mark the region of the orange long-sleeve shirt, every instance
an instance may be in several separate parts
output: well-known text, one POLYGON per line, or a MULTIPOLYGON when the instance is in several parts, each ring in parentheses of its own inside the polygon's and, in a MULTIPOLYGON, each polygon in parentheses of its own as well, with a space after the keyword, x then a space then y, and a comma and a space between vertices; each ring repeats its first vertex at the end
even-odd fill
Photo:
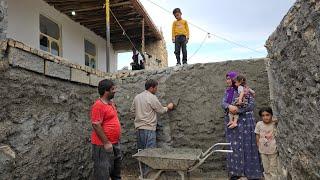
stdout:
POLYGON ((173 22, 172 29, 172 39, 176 38, 175 37, 175 36, 180 35, 185 35, 188 39, 189 37, 189 29, 188 24, 186 20, 180 19, 182 20, 177 20, 173 22))

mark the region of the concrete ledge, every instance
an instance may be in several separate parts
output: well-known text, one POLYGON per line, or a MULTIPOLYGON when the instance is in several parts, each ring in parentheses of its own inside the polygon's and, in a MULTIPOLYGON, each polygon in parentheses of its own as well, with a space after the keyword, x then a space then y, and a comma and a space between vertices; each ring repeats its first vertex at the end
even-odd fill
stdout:
POLYGON ((98 83, 102 80, 106 78, 102 77, 98 77, 97 75, 91 74, 90 75, 90 85, 94 86, 98 86, 98 83))
MULTIPOLYGON (((18 56, 12 56, 12 58, 9 58, 9 63, 13 65, 17 65, 17 66, 38 72, 43 73, 49 76, 55 77, 68 80, 71 80, 66 73, 66 69, 70 68, 80 70, 76 72, 84 72, 90 75, 93 75, 91 79, 92 83, 90 83, 90 77, 88 82, 87 77, 78 79, 74 76, 78 73, 74 72, 72 81, 86 83, 94 86, 100 78, 97 77, 104 77, 108 79, 125 78, 140 75, 138 74, 143 74, 143 71, 134 72, 130 71, 124 71, 113 73, 109 73, 100 71, 96 69, 93 69, 87 66, 72 63, 63 57, 55 56, 47 52, 30 47, 21 42, 17 41, 13 39, 7 39, 0 42, 0 49, 16 49, 13 51, 21 51, 21 53, 27 54, 38 59, 40 59, 45 62, 39 64, 39 62, 33 61, 35 65, 31 67, 28 62, 28 65, 26 65, 27 62, 17 62, 18 56), (59 68, 63 68, 61 76, 58 72, 59 68), (47 69, 45 73, 44 71, 45 67, 47 69), (53 63, 46 63, 47 61, 53 63), (56 65, 53 64, 56 63, 56 65)), ((155 71, 153 70, 144 70, 147 71, 155 71)), ((79 74, 85 74, 81 73, 79 74)), ((31 58, 30 59, 31 62, 31 58)))
MULTIPOLYGON (((202 64, 194 64, 186 66, 173 67, 165 68, 160 68, 156 70, 148 69, 150 70, 130 71, 119 71, 115 73, 108 73, 104 72, 85 66, 73 63, 61 57, 52 55, 49 53, 44 51, 29 47, 21 42, 11 39, 8 39, 0 41, 0 56, 3 54, 10 65, 20 67, 29 70, 44 74, 48 76, 54 77, 75 82, 86 84, 93 86, 97 86, 99 81, 103 79, 109 79, 113 80, 130 78, 131 79, 134 77, 144 75, 152 75, 162 73, 168 74, 193 69, 199 66, 205 66, 202 64), (1 53, 2 52, 10 52, 8 53, 1 53)), ((249 60, 244 60, 244 62, 251 62, 260 60, 262 59, 253 59, 249 60)), ((218 64, 227 64, 233 61, 228 61, 226 62, 216 63, 218 64)))
POLYGON ((78 82, 86 84, 89 84, 90 83, 90 79, 87 72, 85 72, 85 71, 73 68, 71 68, 71 81, 78 82))
POLYGON ((8 46, 16 48, 35 55, 40 57, 46 60, 55 62, 60 64, 64 64, 66 66, 81 70, 85 71, 88 73, 95 74, 99 76, 103 76, 107 74, 107 73, 94 69, 91 68, 87 66, 71 63, 71 62, 64 58, 59 56, 55 56, 47 52, 30 47, 26 45, 21 42, 11 39, 6 39, 8 40, 4 40, 4 42, 2 46, 0 41, 0 48, 6 48, 6 46, 8 46))
POLYGON ((40 73, 44 73, 44 59, 41 58, 33 54, 14 48, 9 48, 9 55, 8 53, 9 62, 14 66, 22 67, 22 68, 40 73))
POLYGON ((71 72, 70 67, 63 65, 64 64, 59 64, 55 62, 49 61, 45 61, 45 75, 46 75, 50 76, 55 77, 66 80, 70 80, 71 74, 71 72))

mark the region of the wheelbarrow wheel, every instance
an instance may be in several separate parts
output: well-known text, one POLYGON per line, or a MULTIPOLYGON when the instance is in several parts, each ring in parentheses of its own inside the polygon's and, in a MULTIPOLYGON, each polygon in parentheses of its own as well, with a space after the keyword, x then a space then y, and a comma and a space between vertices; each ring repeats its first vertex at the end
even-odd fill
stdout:
POLYGON ((162 170, 153 170, 149 171, 145 176, 147 177, 141 177, 141 175, 139 176, 139 180, 157 180, 161 175, 164 171, 162 170))
POLYGON ((181 176, 181 180, 186 180, 185 176, 185 172, 183 171, 177 171, 180 176, 181 176))

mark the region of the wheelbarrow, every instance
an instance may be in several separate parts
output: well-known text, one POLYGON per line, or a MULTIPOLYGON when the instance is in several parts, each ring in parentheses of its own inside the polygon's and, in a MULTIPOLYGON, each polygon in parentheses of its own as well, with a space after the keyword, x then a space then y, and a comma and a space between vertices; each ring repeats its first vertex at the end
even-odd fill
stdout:
POLYGON ((185 175, 194 170, 204 163, 207 158, 216 152, 228 153, 232 153, 230 143, 217 143, 210 147, 207 151, 203 152, 201 149, 193 149, 171 148, 156 148, 140 150, 136 154, 132 156, 137 159, 139 163, 140 174, 139 179, 142 180, 155 180, 160 177, 161 174, 166 171, 175 171, 180 175, 182 180, 185 180, 185 175), (142 167, 142 162, 151 168, 157 171, 153 177, 145 179, 143 176, 142 167), (229 150, 223 150, 221 146, 229 146, 229 150))

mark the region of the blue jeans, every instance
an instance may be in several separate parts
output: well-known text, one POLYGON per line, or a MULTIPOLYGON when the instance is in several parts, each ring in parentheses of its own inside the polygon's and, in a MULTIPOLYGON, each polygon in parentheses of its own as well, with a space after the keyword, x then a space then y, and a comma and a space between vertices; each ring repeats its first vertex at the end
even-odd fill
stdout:
POLYGON ((137 134, 137 148, 140 149, 155 148, 156 146, 156 131, 142 129, 138 129, 137 134))
MULTIPOLYGON (((138 129, 137 134, 137 148, 139 149, 156 148, 156 131, 142 129, 138 129)), ((142 171, 143 175, 146 175, 150 170, 150 169, 147 165, 143 164, 142 165, 142 171)))

